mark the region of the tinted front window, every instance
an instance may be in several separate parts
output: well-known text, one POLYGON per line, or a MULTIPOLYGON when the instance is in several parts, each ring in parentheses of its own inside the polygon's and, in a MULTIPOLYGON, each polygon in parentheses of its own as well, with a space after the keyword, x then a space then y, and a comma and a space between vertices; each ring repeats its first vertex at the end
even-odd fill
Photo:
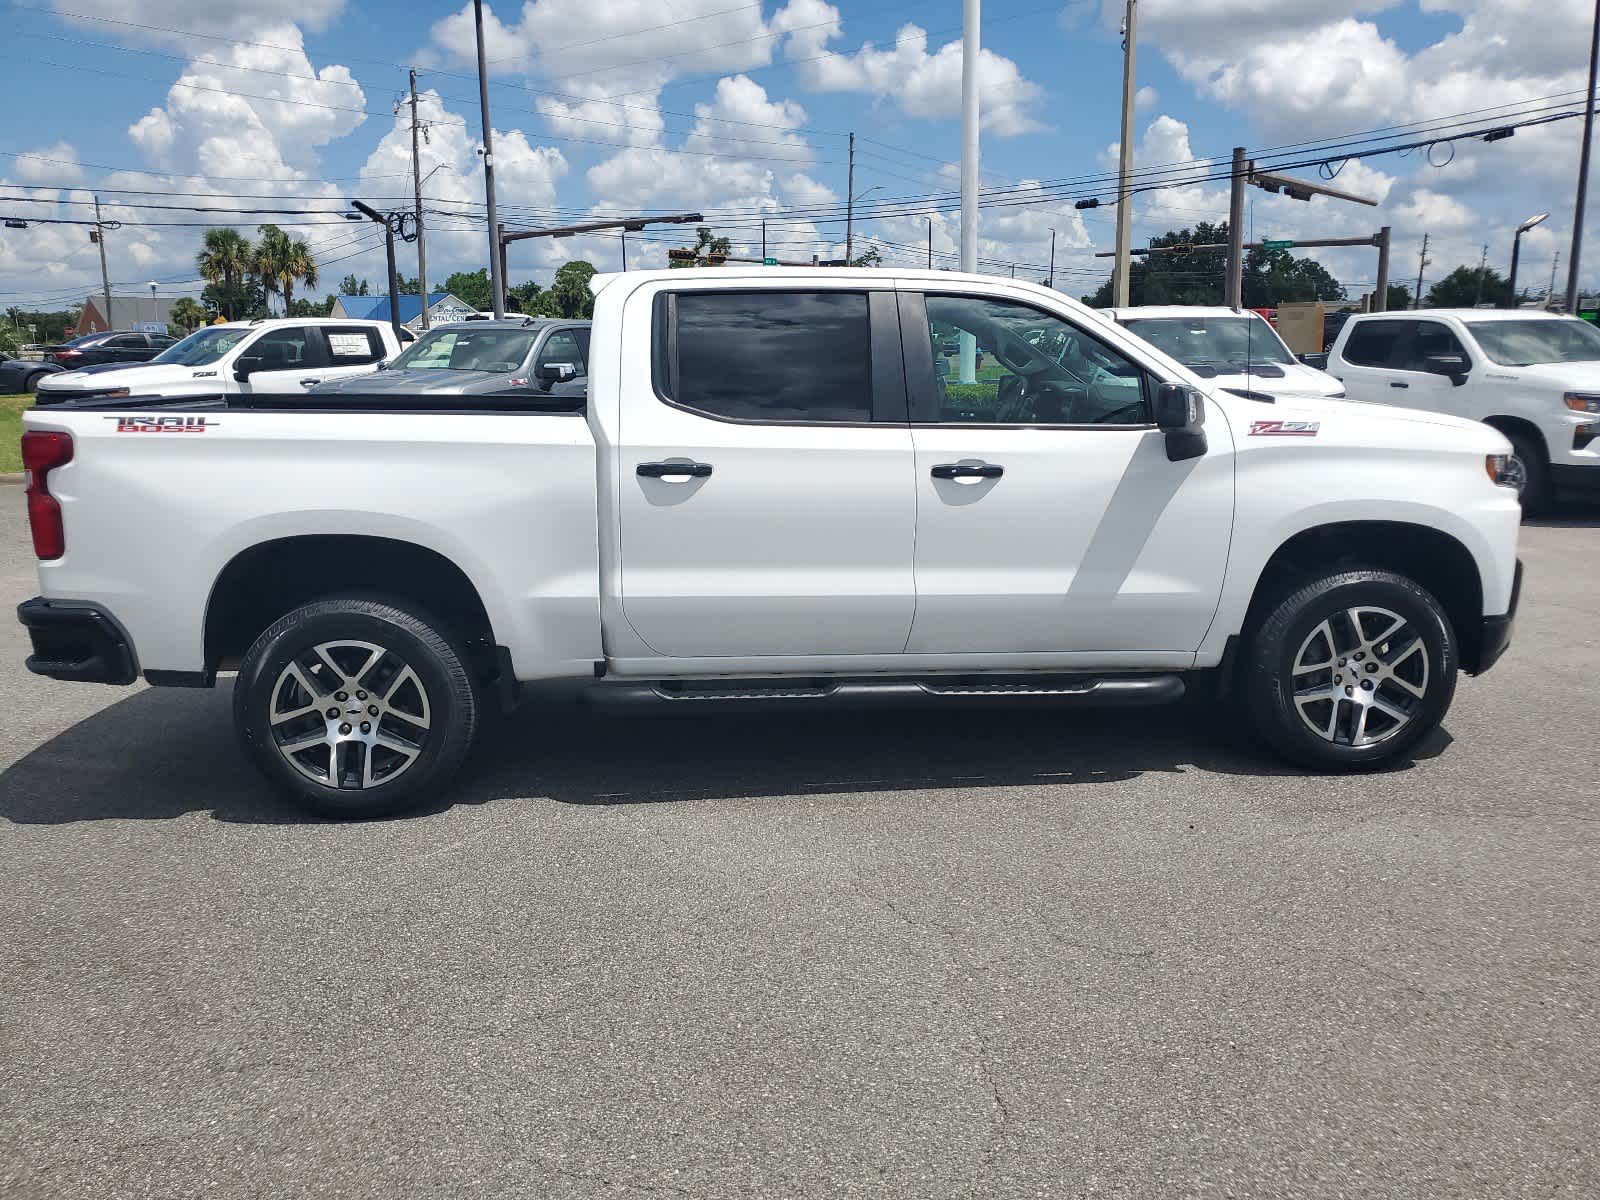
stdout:
POLYGON ((671 372, 672 400, 716 417, 772 422, 869 422, 872 408, 869 307, 865 293, 831 292, 731 293, 681 293, 676 296, 676 369, 671 372))
POLYGON ((1452 331, 1442 323, 1435 321, 1418 321, 1409 345, 1394 364, 1399 370, 1426 371, 1426 360, 1433 355, 1465 355, 1464 349, 1452 331))
POLYGON ((1341 355, 1346 362, 1356 365, 1384 367, 1389 365, 1396 343, 1403 337, 1411 323, 1406 321, 1380 321, 1357 323, 1352 330, 1341 355))
POLYGON ((572 367, 576 376, 586 375, 586 356, 574 330, 562 330, 551 334, 541 349, 536 365, 536 369, 559 364, 566 364, 572 367))
POLYGON ((532 329, 442 327, 425 334, 393 360, 393 369, 442 369, 495 372, 516 370, 523 363, 537 336, 537 331, 532 329))
POLYGON ((198 330, 156 356, 153 361, 188 366, 202 366, 215 363, 236 346, 251 332, 250 328, 221 326, 198 330))
POLYGON ((1183 364, 1232 368, 1241 373, 1253 363, 1290 364, 1295 361, 1269 325, 1256 314, 1224 317, 1135 318, 1122 322, 1132 331, 1183 364))
POLYGON ((1528 320, 1467 321, 1467 327, 1486 355, 1494 362, 1508 367, 1550 363, 1600 361, 1600 331, 1586 322, 1575 319, 1532 319, 1528 320))

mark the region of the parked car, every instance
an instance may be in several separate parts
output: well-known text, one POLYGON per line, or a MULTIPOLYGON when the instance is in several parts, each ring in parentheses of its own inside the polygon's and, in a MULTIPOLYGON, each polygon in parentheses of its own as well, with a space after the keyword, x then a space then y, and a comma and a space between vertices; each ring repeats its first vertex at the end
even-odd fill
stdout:
POLYGON ((58 372, 62 369, 54 364, 36 360, 17 358, 0 352, 0 394, 18 394, 34 392, 39 379, 46 375, 58 372))
POLYGON ((1195 686, 1288 759, 1319 768, 1371 768, 1404 757, 1446 714, 1459 671, 1485 672, 1506 648, 1517 603, 1519 505, 1504 476, 1511 445, 1479 423, 1376 406, 1287 399, 1269 405, 1220 390, 1131 332, 1055 291, 1020 281, 940 272, 723 268, 596 275, 589 404, 556 413, 537 395, 494 396, 443 408, 429 395, 394 394, 379 412, 350 411, 322 396, 86 401, 25 413, 23 451, 41 594, 19 608, 33 644, 30 670, 59 679, 204 687, 234 670, 233 714, 242 743, 274 783, 320 811, 371 816, 437 797, 473 750, 485 708, 527 690, 618 705, 807 707, 846 703, 1170 703, 1195 686), (971 337, 986 358, 985 377, 948 396, 935 363, 934 329, 971 337))
POLYGON ((409 394, 483 395, 522 391, 562 396, 583 396, 588 384, 587 364, 590 322, 519 317, 492 321, 465 321, 437 326, 423 335, 382 368, 380 375, 326 382, 310 390, 317 395, 361 393, 370 395, 409 394))
POLYGON ((1150 306, 1104 310, 1116 321, 1176 359, 1214 387, 1239 395, 1339 398, 1344 392, 1335 378, 1297 359, 1272 326, 1255 311, 1203 306, 1150 306))
POLYGON ((301 393, 323 381, 374 373, 379 363, 398 354, 399 344, 390 325, 381 322, 339 319, 295 318, 226 323, 204 327, 165 350, 146 365, 104 365, 45 377, 38 382, 37 405, 44 406, 70 399, 135 395, 168 397, 216 394, 301 393))
POLYGON ((129 331, 111 331, 84 335, 60 345, 47 347, 44 352, 44 359, 66 370, 113 363, 132 363, 147 362, 175 343, 177 339, 158 334, 129 331))
POLYGON ((1360 314, 1349 321, 1330 355, 1329 370, 1341 380, 1352 400, 1398 405, 1482 421, 1503 433, 1514 446, 1513 470, 1525 511, 1537 512, 1548 506, 1556 488, 1600 492, 1600 330, 1578 318, 1532 310, 1445 309, 1398 314, 1360 314))

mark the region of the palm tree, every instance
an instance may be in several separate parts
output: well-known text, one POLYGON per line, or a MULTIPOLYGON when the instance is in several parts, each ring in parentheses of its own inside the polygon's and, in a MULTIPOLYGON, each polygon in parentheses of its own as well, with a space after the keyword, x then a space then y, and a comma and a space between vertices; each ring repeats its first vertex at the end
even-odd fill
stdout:
POLYGON ((258 227, 262 237, 256 249, 255 269, 269 293, 278 292, 284 297, 284 314, 289 316, 295 282, 302 281, 308 286, 315 286, 319 278, 318 268, 308 245, 302 240, 291 237, 275 225, 265 224, 258 227))
POLYGON ((181 330, 192 331, 206 324, 209 318, 205 308, 191 298, 184 297, 176 301, 171 312, 172 322, 181 330))
POLYGON ((197 255, 197 268, 203 279, 224 289, 228 318, 236 319, 235 303, 243 277, 253 269, 255 254, 248 240, 234 230, 225 228, 208 229, 204 237, 202 250, 197 255))

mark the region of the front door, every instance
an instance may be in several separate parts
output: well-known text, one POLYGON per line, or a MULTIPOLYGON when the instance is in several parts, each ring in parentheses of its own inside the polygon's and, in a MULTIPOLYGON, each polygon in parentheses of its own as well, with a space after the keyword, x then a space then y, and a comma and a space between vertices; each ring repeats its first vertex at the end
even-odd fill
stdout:
POLYGON ((1411 336, 1397 345, 1391 366, 1393 373, 1389 381, 1390 389, 1402 394, 1392 402, 1407 406, 1455 415, 1465 415, 1461 398, 1465 396, 1451 378, 1428 369, 1427 361, 1431 355, 1452 355, 1470 359, 1468 353, 1449 326, 1437 320, 1419 319, 1411 322, 1411 336))
POLYGON ((302 392, 324 379, 327 360, 323 345, 313 327, 281 327, 268 331, 241 350, 240 360, 252 360, 252 369, 247 379, 238 385, 241 392, 274 394, 302 392))
POLYGON ((650 314, 656 339, 653 356, 624 354, 619 456, 621 601, 630 628, 657 654, 672 657, 868 655, 903 652, 913 613, 912 547, 915 527, 912 457, 892 290, 774 290, 685 286, 657 291, 650 314))
POLYGON ((918 491, 915 565, 917 608, 908 651, 942 655, 1035 655, 1073 653, 1103 665, 1182 666, 1200 643, 1218 604, 1228 555, 1233 505, 1232 448, 1226 423, 1216 419, 1206 428, 1211 449, 1199 458, 1171 463, 1150 417, 1151 376, 1128 354, 1065 319, 1019 298, 903 292, 901 297, 918 491), (965 336, 976 341, 976 368, 966 380, 960 349, 965 336))

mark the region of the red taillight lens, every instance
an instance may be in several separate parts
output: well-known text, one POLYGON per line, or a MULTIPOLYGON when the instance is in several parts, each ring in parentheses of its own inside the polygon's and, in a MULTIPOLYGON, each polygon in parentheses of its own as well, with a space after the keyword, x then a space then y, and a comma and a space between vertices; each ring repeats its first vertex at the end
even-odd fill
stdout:
POLYGON ((50 471, 71 461, 73 454, 73 440, 68 433, 49 431, 28 431, 21 437, 21 454, 26 476, 26 502, 36 556, 42 560, 61 558, 65 552, 64 524, 60 502, 49 493, 48 476, 50 471))

